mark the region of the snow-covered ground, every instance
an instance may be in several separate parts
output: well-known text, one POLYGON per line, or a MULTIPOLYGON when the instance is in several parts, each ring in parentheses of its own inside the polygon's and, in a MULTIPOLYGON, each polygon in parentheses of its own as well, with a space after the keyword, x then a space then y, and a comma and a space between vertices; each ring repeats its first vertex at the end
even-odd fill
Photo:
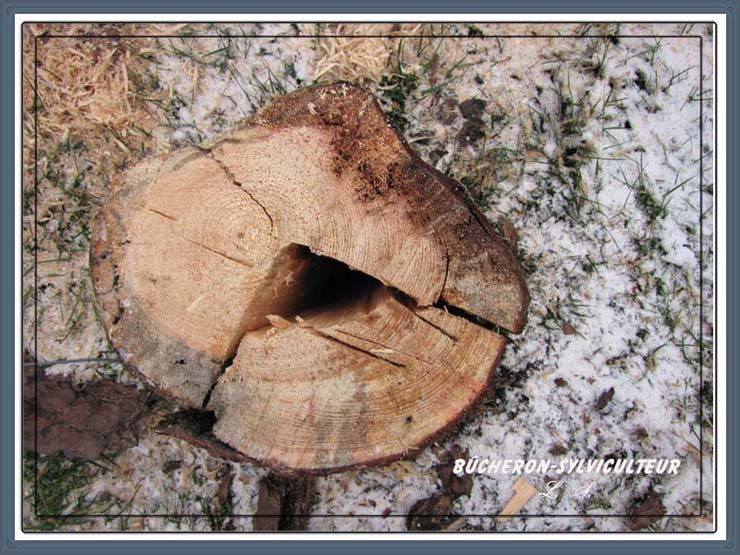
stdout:
MULTIPOLYGON (((713 509, 713 377, 712 373, 714 226, 713 189, 713 34, 709 25, 456 25, 432 29, 458 38, 401 38, 404 32, 430 33, 424 26, 396 28, 397 37, 350 43, 312 38, 316 25, 182 27, 179 33, 285 35, 281 38, 147 38, 146 75, 156 77, 156 88, 168 101, 152 134, 159 151, 207 139, 267 103, 272 96, 314 82, 315 76, 358 79, 376 93, 417 153, 440 170, 462 181, 493 223, 518 238, 517 249, 532 297, 527 328, 507 346, 495 391, 443 446, 456 443, 479 457, 515 459, 613 458, 680 458, 678 475, 566 475, 556 499, 535 495, 521 512, 539 517, 500 519, 478 516, 465 518, 463 530, 625 530, 624 516, 649 490, 659 493, 667 515, 696 515, 702 503, 705 517, 664 516, 652 530, 711 530, 713 509), (593 482, 589 496, 576 497, 573 493, 593 482), (473 113, 459 105, 479 98, 473 113)), ((247 464, 222 463, 202 450, 152 431, 96 474, 81 492, 83 504, 99 508, 102 493, 114 514, 199 513, 215 493, 223 464, 233 464, 235 477, 232 488, 234 514, 248 515, 255 511, 258 481, 267 471, 247 464)), ((317 479, 317 515, 310 523, 310 530, 405 530, 405 519, 386 515, 407 513, 414 503, 441 490, 433 469, 441 446, 431 446, 411 461, 317 479)), ((63 255, 42 242, 39 269, 38 360, 51 360, 112 355, 92 308, 76 308, 91 296, 84 231, 72 240, 82 246, 63 255)), ((475 475, 472 493, 454 501, 455 514, 497 515, 511 496, 517 475, 475 475)), ((209 530, 208 518, 132 518, 86 519, 69 527, 86 529, 209 530)), ((79 163, 97 165, 96 153, 82 147, 44 158, 70 187, 79 163)), ((125 382, 137 381, 117 364, 81 364, 54 365, 48 372, 67 373, 82 381, 104 374, 125 382)), ((39 191, 41 209, 71 202, 43 179, 39 191)), ((79 186, 102 197, 106 179, 89 171, 79 186)), ((33 352, 33 302, 24 302, 26 343, 33 352)), ((75 212, 52 210, 43 225, 53 229, 75 212)), ((534 474, 527 478, 539 491, 554 477, 534 474)), ((233 518, 236 530, 251 530, 250 518, 233 518)), ((34 262, 24 250, 26 270, 34 262)))

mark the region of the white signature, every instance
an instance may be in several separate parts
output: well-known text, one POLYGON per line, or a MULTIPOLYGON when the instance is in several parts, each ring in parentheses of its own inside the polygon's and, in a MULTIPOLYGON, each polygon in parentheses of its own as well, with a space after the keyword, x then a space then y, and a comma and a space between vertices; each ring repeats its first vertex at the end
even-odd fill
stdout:
MULTIPOLYGON (((553 500, 557 499, 558 492, 563 486, 563 481, 552 480, 546 483, 545 487, 545 491, 539 492, 539 496, 553 500)), ((587 482, 589 483, 578 486, 573 493, 573 497, 579 499, 586 498, 591 495, 595 482, 587 482)))

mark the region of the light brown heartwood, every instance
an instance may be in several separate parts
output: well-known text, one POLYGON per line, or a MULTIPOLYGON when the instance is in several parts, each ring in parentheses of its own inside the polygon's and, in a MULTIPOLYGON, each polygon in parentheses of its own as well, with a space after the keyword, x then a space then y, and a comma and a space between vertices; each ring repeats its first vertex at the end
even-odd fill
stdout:
POLYGON ((386 462, 412 454, 460 420, 485 391, 504 348, 505 338, 493 329, 519 333, 524 326, 529 299, 520 268, 508 248, 456 183, 420 160, 402 140, 372 96, 359 87, 342 83, 303 89, 284 96, 236 128, 207 144, 144 162, 123 174, 95 222, 91 252, 92 277, 107 332, 124 361, 163 393, 187 406, 215 412, 214 437, 238 453, 276 469, 319 473, 386 462))

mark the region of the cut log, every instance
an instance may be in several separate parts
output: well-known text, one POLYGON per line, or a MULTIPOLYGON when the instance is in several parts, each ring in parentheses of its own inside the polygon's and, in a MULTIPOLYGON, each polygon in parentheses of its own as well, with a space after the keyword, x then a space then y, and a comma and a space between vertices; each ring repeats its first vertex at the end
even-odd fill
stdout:
POLYGON ((504 338, 491 330, 498 327, 517 333, 523 328, 529 297, 518 265, 506 245, 462 192, 461 186, 422 162, 402 141, 370 94, 357 87, 338 84, 301 90, 285 96, 237 128, 199 149, 188 149, 144 163, 124 174, 96 221, 91 252, 92 275, 105 326, 122 359, 165 394, 178 398, 185 406, 215 411, 214 437, 247 456, 273 467, 318 472, 377 463, 410 454, 462 417, 484 391, 504 347, 504 338))

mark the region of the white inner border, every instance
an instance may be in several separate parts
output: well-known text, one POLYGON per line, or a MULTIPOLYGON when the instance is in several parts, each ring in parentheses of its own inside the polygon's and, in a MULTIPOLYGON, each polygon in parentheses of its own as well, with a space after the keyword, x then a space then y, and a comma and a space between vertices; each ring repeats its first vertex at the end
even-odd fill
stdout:
POLYGON ((22 369, 21 290, 20 269, 22 264, 21 249, 22 153, 21 128, 22 100, 21 27, 24 22, 87 22, 146 21, 169 22, 283 22, 326 21, 360 22, 373 21, 478 22, 482 23, 583 21, 676 22, 711 21, 716 23, 717 58, 714 65, 714 96, 717 108, 715 124, 717 140, 714 151, 715 212, 717 219, 714 242, 717 271, 714 276, 715 292, 714 302, 717 310, 715 329, 721 332, 713 338, 715 358, 714 379, 715 426, 713 431, 717 472, 713 478, 718 500, 713 512, 717 531, 713 533, 602 533, 598 534, 570 533, 545 534, 519 533, 423 533, 419 534, 375 533, 280 533, 261 535, 220 533, 216 534, 200 533, 167 534, 152 532, 137 534, 106 533, 94 534, 58 533, 26 533, 21 530, 22 493, 21 488, 21 425, 22 419, 20 371, 16 370, 15 393, 15 540, 184 540, 218 541, 229 540, 261 541, 272 540, 427 540, 431 539, 480 540, 625 540, 715 540, 726 541, 726 424, 726 291, 726 269, 727 227, 725 197, 726 169, 726 16, 716 14, 432 14, 248 14, 16 14, 15 19, 15 237, 15 369, 22 369))

